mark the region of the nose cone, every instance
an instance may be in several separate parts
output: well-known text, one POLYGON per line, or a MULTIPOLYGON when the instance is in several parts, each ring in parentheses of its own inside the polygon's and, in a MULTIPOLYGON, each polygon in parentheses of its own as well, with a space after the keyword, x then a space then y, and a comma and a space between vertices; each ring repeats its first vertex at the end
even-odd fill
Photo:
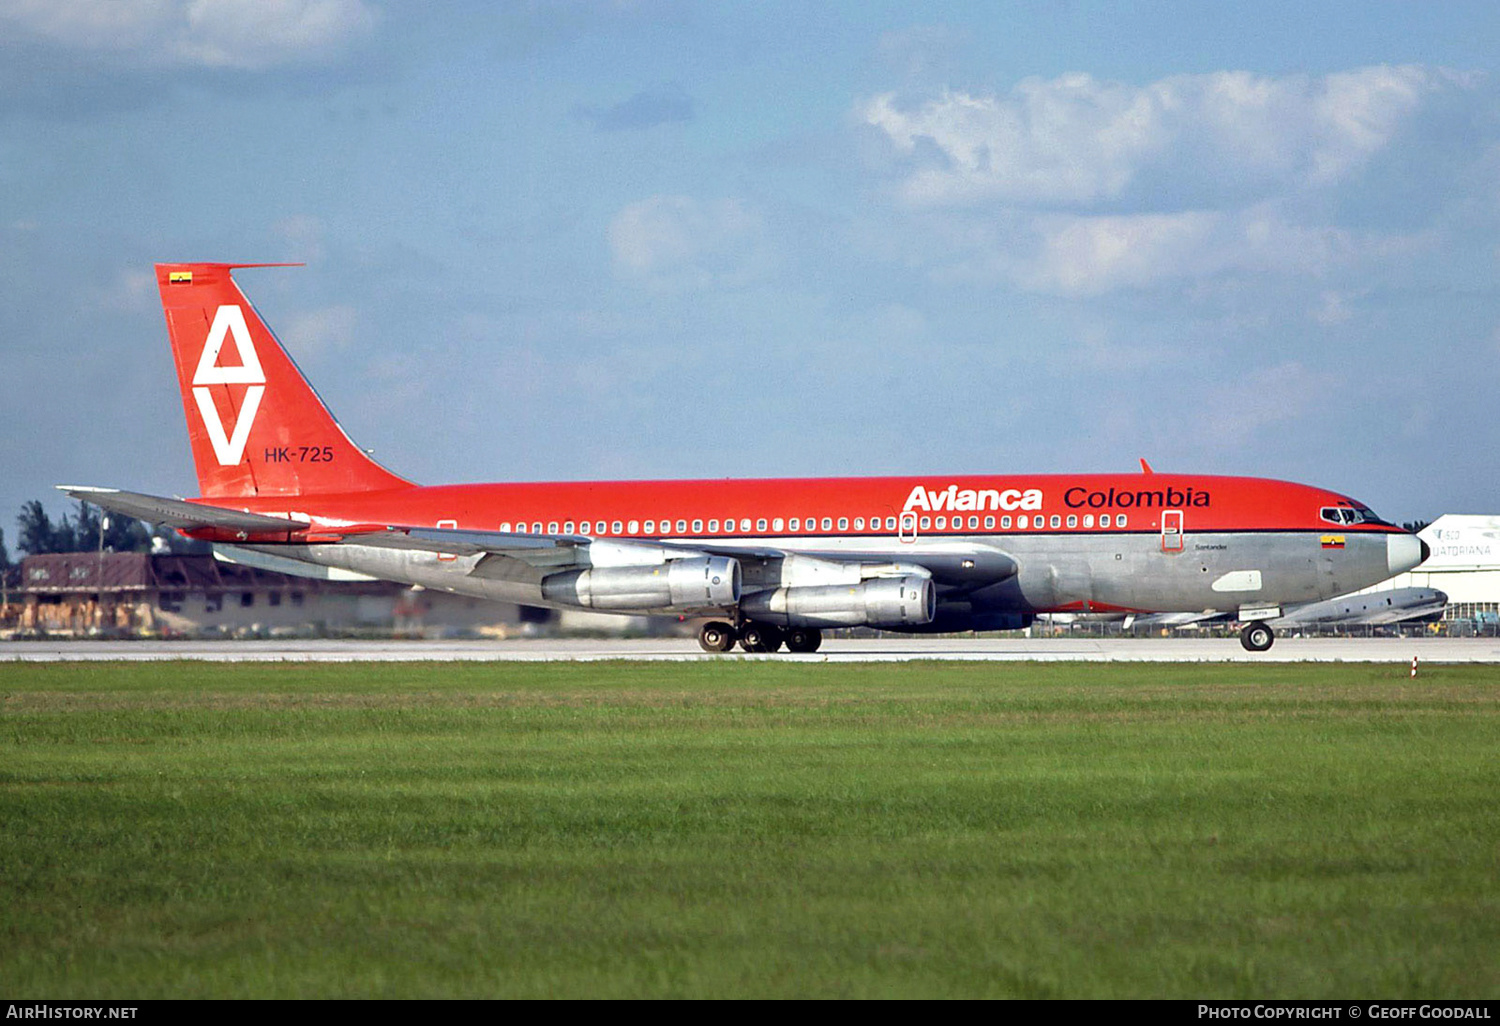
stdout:
POLYGON ((1414 534, 1393 534, 1387 536, 1387 555, 1389 572, 1394 575, 1410 570, 1420 564, 1429 554, 1428 546, 1414 534))

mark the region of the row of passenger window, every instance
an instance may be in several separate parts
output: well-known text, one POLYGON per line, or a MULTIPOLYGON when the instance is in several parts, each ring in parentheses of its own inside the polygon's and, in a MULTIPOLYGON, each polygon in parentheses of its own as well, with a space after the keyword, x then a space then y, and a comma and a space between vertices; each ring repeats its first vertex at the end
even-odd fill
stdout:
MULTIPOLYGON (((1016 529, 1061 529, 1064 525, 1064 518, 1056 513, 1050 516, 1022 514, 1015 518, 1014 525, 1016 529)), ((933 519, 923 515, 920 519, 920 530, 959 530, 965 528, 964 517, 951 517, 951 526, 944 523, 948 518, 939 515, 933 519), (929 518, 934 522, 929 525, 929 518)), ((1094 529, 1096 525, 1095 514, 1068 514, 1066 518, 1066 529, 1094 529)), ((1097 517, 1097 528, 1126 528, 1127 516, 1123 514, 1104 514, 1097 517)), ((1012 516, 1006 515, 999 518, 999 530, 1012 530, 1012 516)), ((986 515, 983 519, 985 530, 995 529, 996 517, 986 515)), ((971 515, 967 519, 967 529, 978 529, 980 517, 971 515)))
MULTIPOLYGON (((770 519, 726 518, 722 521, 713 519, 705 520, 691 520, 691 535, 730 533, 811 533, 835 531, 846 532, 851 529, 850 517, 781 518, 770 519)), ((531 523, 529 533, 596 536, 617 535, 689 535, 689 520, 636 521, 552 521, 531 523)), ((1065 521, 1060 515, 1022 514, 1013 519, 1010 515, 999 516, 999 530, 1061 529, 1065 521)), ((923 515, 916 524, 919 531, 980 530, 981 519, 978 515, 948 517, 923 515)), ((868 531, 897 532, 899 520, 893 516, 875 516, 868 519, 868 531)), ((1067 529, 1093 529, 1096 525, 1095 514, 1069 514, 1066 518, 1067 529)), ((1104 514, 1097 517, 1098 529, 1127 528, 1126 514, 1104 514)), ((997 516, 987 515, 982 518, 984 530, 997 530, 997 516)), ((852 530, 865 533, 867 523, 865 517, 853 517, 852 530)), ((522 522, 514 525, 514 533, 528 533, 528 524, 522 522)), ((501 532, 512 532, 512 523, 505 522, 500 525, 501 532)))

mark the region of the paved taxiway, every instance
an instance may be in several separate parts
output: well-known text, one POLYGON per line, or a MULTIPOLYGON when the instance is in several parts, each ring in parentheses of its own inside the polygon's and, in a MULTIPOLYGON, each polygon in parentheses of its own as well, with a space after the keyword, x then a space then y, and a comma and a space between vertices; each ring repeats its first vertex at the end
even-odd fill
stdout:
POLYGON ((542 639, 498 641, 369 641, 335 640, 190 641, 0 641, 0 661, 202 660, 209 661, 594 661, 607 660, 678 661, 714 659, 744 659, 823 662, 891 662, 917 660, 987 661, 1277 662, 1328 661, 1409 663, 1413 656, 1426 663, 1500 663, 1500 639, 1280 638, 1268 653, 1244 652, 1237 639, 946 639, 893 637, 878 639, 829 639, 820 652, 807 655, 705 654, 691 638, 622 640, 542 639))

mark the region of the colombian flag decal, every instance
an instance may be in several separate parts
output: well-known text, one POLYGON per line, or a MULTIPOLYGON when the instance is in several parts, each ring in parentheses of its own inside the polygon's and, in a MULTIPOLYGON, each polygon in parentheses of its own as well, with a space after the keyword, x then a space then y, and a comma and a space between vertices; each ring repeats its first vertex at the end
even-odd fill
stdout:
POLYGON ((1345 536, 1341 535, 1325 535, 1321 537, 1321 547, 1324 549, 1343 549, 1345 546, 1345 536))
POLYGON ((192 272, 188 271, 182 272, 169 272, 169 283, 174 285, 181 284, 191 284, 192 280, 192 272))

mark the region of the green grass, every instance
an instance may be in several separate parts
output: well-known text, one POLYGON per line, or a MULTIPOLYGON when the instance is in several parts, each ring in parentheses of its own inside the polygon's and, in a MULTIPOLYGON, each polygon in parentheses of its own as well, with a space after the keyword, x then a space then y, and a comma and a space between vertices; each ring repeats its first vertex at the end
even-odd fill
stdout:
POLYGON ((0 664, 0 992, 21 997, 846 996, 1494 997, 1500 985, 1500 668, 1431 667, 1414 683, 1398 665, 806 664, 727 661, 689 664, 0 664))

